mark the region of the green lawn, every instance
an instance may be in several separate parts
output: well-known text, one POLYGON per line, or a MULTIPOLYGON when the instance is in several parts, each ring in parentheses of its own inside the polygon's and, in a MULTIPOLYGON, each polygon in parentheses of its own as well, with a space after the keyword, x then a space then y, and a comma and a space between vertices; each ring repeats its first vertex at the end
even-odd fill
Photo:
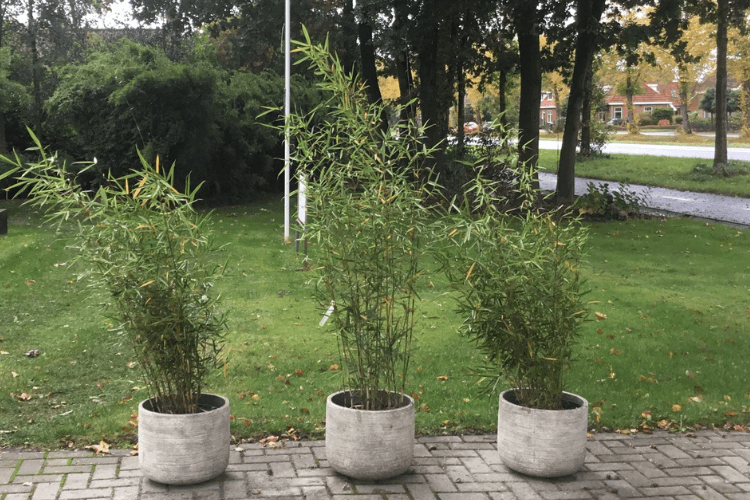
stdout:
MULTIPOLYGON (((569 378, 569 389, 587 398, 592 405, 591 426, 618 429, 649 425, 748 424, 750 344, 745 333, 750 330, 750 234, 719 225, 709 225, 681 219, 592 224, 585 269, 593 321, 586 323, 569 378)), ((83 269, 68 266, 72 256, 35 214, 13 202, 0 202, 0 208, 9 208, 9 235, 0 237, 0 423, 0 445, 34 445, 48 447, 89 444, 103 439, 123 446, 134 439, 133 415, 145 394, 127 345, 109 331, 110 323, 100 314, 105 298, 88 289, 83 269), (32 359, 23 353, 38 348, 41 355, 32 359)), ((237 438, 284 432, 317 437, 324 435, 325 396, 340 387, 336 340, 328 326, 318 326, 324 310, 313 302, 315 277, 304 269, 293 245, 282 245, 282 203, 276 201, 218 210, 214 217, 219 243, 229 244, 216 259, 229 259, 226 277, 220 285, 231 315, 225 365, 209 378, 210 390, 229 396, 232 406, 232 433, 237 438)), ((451 290, 444 279, 428 271, 423 278, 416 350, 406 389, 418 398, 417 427, 419 433, 493 432, 497 408, 496 396, 483 395, 472 370, 482 361, 470 343, 456 333, 461 320, 454 314, 451 290)))
MULTIPOLYGON (((597 179, 670 188, 679 190, 703 192, 750 197, 750 162, 732 162, 743 170, 743 174, 730 177, 717 176, 706 179, 696 176, 693 170, 697 164, 712 166, 712 160, 702 159, 639 155, 614 154, 609 156, 575 162, 576 177, 597 179)), ((539 150, 539 171, 557 173, 558 152, 553 150, 539 150)))

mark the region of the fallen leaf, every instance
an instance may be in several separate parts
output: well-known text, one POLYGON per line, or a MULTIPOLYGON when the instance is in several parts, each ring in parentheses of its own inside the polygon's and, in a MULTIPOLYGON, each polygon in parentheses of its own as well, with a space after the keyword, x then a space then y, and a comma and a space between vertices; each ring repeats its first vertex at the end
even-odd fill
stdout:
POLYGON ((244 419, 243 421, 243 425, 247 427, 248 427, 252 425, 252 421, 248 419, 244 419))
POLYGON ((87 449, 90 449, 96 452, 97 455, 109 454, 109 446, 106 442, 102 440, 99 444, 92 445, 87 447, 87 449))
POLYGON ((302 408, 300 409, 301 413, 305 414, 309 414, 310 413, 309 409, 305 408, 302 408))
POLYGON ((338 371, 340 368, 341 367, 337 364, 333 364, 329 366, 329 371, 338 371))
POLYGON ((612 348, 611 350, 610 348, 610 354, 615 355, 619 355, 623 353, 623 351, 621 350, 616 349, 612 348))
POLYGON ((688 398, 688 402, 692 402, 697 403, 702 402, 704 398, 703 394, 699 394, 699 395, 688 398))
POLYGON ((293 373, 295 375, 300 377, 304 375, 304 371, 300 369, 295 369, 293 373))
POLYGON ((730 417, 738 415, 736 411, 728 411, 730 412, 726 412, 723 414, 727 417, 730 417))
POLYGON ((607 319, 607 315, 603 313, 599 312, 595 312, 595 316, 597 320, 605 320, 607 319))
POLYGON ((430 411, 430 409, 425 403, 421 404, 419 408, 421 411, 428 412, 430 411))
POLYGON ((727 395, 724 395, 724 398, 723 398, 725 402, 731 402, 731 397, 727 395))
POLYGON ((644 411, 643 413, 642 411, 641 417, 646 419, 649 420, 651 419, 651 412, 649 411, 644 411))
POLYGON ((25 353, 25 357, 26 356, 30 358, 35 358, 39 356, 41 354, 40 353, 39 349, 33 349, 25 353))
POLYGON ((616 374, 613 372, 609 374, 609 378, 612 379, 616 378, 616 374))
POLYGON ((13 378, 15 378, 19 376, 19 374, 17 372, 13 371, 11 371, 11 374, 13 378))
POLYGON ((671 408, 671 411, 675 412, 679 412, 682 411, 682 405, 678 404, 673 404, 671 408))
POLYGON ((658 382, 655 378, 651 377, 647 377, 643 375, 641 375, 638 377, 638 381, 641 382, 646 382, 651 383, 658 384, 658 382))
POLYGON ((437 379, 439 381, 447 381, 449 377, 445 375, 441 376, 438 376, 437 379))
POLYGON ((127 367, 132 369, 133 368, 136 366, 137 366, 137 362, 131 361, 126 364, 127 367))
POLYGON ((15 399, 19 401, 28 401, 32 399, 32 396, 25 391, 21 391, 23 392, 21 394, 17 394, 11 393, 10 396, 15 399))

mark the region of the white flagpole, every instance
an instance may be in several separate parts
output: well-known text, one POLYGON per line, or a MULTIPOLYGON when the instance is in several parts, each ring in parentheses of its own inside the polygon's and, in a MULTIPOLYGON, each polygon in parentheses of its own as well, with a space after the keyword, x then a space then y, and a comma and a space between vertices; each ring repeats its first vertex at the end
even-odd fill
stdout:
MULTIPOLYGON (((284 174, 284 244, 291 243, 290 234, 290 169, 291 171, 290 157, 289 132, 285 128, 284 151, 285 155, 284 174)), ((285 34, 284 38, 285 64, 285 102, 284 106, 285 120, 287 126, 290 113, 290 66, 291 62, 290 53, 290 0, 285 0, 285 34)))

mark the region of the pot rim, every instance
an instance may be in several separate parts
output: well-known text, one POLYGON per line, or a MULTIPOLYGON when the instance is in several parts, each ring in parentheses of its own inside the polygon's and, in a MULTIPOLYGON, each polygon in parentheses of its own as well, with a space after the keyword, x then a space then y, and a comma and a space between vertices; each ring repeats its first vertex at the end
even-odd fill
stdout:
POLYGON ((395 408, 379 410, 369 410, 354 408, 343 406, 333 401, 333 398, 342 394, 355 392, 348 390, 341 390, 336 392, 329 394, 326 401, 326 406, 332 406, 340 410, 345 410, 353 412, 362 412, 383 414, 391 412, 403 411, 410 408, 414 408, 414 401, 412 397, 406 394, 394 392, 390 392, 393 394, 403 395, 408 402, 406 405, 395 408))
POLYGON ((535 408, 521 405, 513 402, 507 399, 507 395, 510 393, 515 393, 515 388, 511 388, 503 391, 500 395, 500 401, 505 403, 514 407, 523 408, 540 412, 574 411, 588 408, 588 401, 581 396, 571 392, 563 391, 562 399, 563 399, 578 405, 576 408, 563 408, 555 410, 535 408))
POLYGON ((206 392, 200 394, 199 399, 199 403, 205 397, 209 397, 221 401, 221 405, 213 408, 207 411, 202 411, 194 413, 164 413, 156 411, 146 406, 146 404, 154 400, 154 398, 148 398, 141 401, 138 406, 139 410, 156 415, 172 417, 176 417, 198 415, 207 415, 221 410, 228 406, 230 402, 227 397, 211 393, 204 393, 206 392))

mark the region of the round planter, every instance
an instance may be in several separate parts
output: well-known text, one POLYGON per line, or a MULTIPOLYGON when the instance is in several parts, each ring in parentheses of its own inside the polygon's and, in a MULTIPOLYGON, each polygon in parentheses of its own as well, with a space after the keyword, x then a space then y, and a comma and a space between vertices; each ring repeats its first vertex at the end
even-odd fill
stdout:
POLYGON ((543 410, 524 407, 515 403, 515 395, 511 389, 501 394, 499 400, 497 442, 499 455, 503 463, 512 470, 532 476, 545 477, 558 477, 573 474, 581 468, 585 460, 588 421, 588 403, 584 398, 567 392, 563 393, 563 403, 575 408, 558 410, 543 410))
POLYGON ((339 473, 355 479, 378 480, 396 476, 408 470, 413 460, 415 428, 414 421, 414 403, 412 398, 405 396, 408 404, 397 409, 375 411, 355 409, 345 406, 350 394, 348 390, 330 394, 327 399, 326 416, 326 457, 331 467, 339 473))
POLYGON ((145 400, 139 406, 139 424, 138 428, 139 462, 143 475, 156 482, 175 485, 200 483, 221 475, 228 465, 230 452, 230 403, 225 397, 209 394, 201 394, 198 405, 209 410, 192 414, 167 414, 151 411, 151 400, 145 400))

